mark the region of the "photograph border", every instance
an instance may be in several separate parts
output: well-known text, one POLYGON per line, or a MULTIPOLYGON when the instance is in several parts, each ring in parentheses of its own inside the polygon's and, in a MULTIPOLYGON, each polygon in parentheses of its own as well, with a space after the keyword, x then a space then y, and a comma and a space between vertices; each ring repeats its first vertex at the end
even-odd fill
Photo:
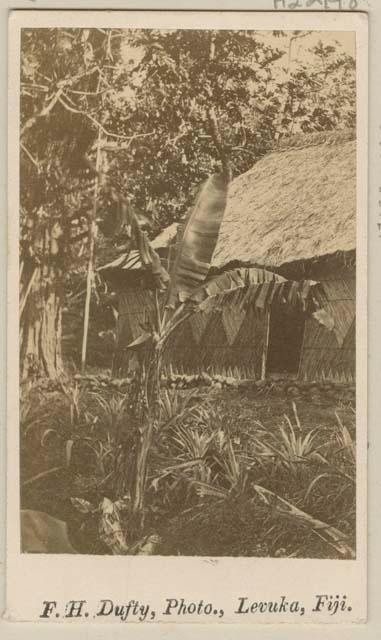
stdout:
MULTIPOLYGON (((357 323, 356 338, 357 376, 356 390, 358 406, 357 410, 362 418, 358 432, 357 463, 358 478, 357 485, 357 517, 358 557, 355 563, 361 562, 365 567, 366 547, 366 500, 365 496, 366 482, 366 420, 367 370, 366 345, 367 323, 366 313, 367 303, 367 243, 366 222, 358 215, 357 222, 357 249, 358 253, 357 272, 357 323)), ((15 331, 18 335, 18 326, 15 320, 17 313, 14 303, 15 297, 11 295, 15 290, 14 282, 18 282, 18 250, 15 256, 15 231, 18 226, 18 220, 10 218, 9 273, 9 309, 10 313, 8 370, 10 374, 8 381, 8 424, 18 424, 16 405, 17 400, 14 391, 18 386, 14 365, 16 353, 15 331)), ((366 100, 359 104, 359 99, 367 94, 365 41, 361 41, 361 65, 357 57, 358 99, 358 131, 362 128, 366 131, 367 114, 366 100)), ((14 542, 19 536, 18 527, 14 527, 13 521, 16 511, 14 507, 15 497, 18 487, 13 478, 8 484, 8 503, 9 507, 8 526, 9 555, 8 560, 9 567, 17 563, 14 542)), ((358 164, 361 175, 361 183, 357 193, 359 211, 367 210, 366 200, 367 194, 367 153, 366 134, 357 148, 358 164)), ((18 144, 15 139, 16 122, 18 107, 18 99, 15 83, 10 84, 13 99, 10 106, 10 143, 9 148, 10 166, 16 166, 18 155, 18 144)), ((18 190, 18 176, 10 173, 10 210, 17 210, 16 194, 18 190)), ((18 433, 15 428, 9 438, 8 458, 11 470, 15 463, 15 437, 18 433)), ((349 21, 358 21, 361 38, 365 37, 366 28, 363 14, 350 14, 349 21)), ((27 565, 31 561, 30 567, 36 572, 38 562, 33 568, 36 558, 27 558, 27 565)), ((340 15, 339 26, 330 26, 329 30, 340 30, 344 16, 340 15)), ((10 38, 11 49, 18 43, 13 31, 10 38)), ((18 71, 11 59, 11 79, 18 71)), ((293 23, 299 23, 301 16, 293 13, 293 23)), ((13 617, 12 602, 8 607, 8 617, 13 617)), ((365 576, 361 574, 361 585, 364 590, 365 576)), ((358 620, 364 620, 364 608, 360 608, 362 612, 358 620)), ((277 559, 266 559, 267 562, 284 562, 277 559)), ((218 560, 231 560, 235 562, 242 560, 222 558, 218 560)), ((311 561, 293 560, 291 562, 303 563, 311 561)), ((245 559, 245 562, 259 560, 255 558, 245 559)), ((330 561, 318 560, 313 562, 336 562, 330 561)), ((207 16, 203 11, 202 20, 207 16)), ((162 558, 166 562, 172 559, 162 558)), ((51 563, 52 557, 46 558, 51 563)), ((314 25, 313 30, 320 29, 314 25)), ((317 16, 314 12, 314 23, 317 16)), ((43 19, 47 19, 47 11, 43 19)), ((149 558, 150 563, 155 559, 149 558)), ((88 15, 86 13, 86 27, 88 15)), ((154 16, 156 22, 157 12, 154 16)))

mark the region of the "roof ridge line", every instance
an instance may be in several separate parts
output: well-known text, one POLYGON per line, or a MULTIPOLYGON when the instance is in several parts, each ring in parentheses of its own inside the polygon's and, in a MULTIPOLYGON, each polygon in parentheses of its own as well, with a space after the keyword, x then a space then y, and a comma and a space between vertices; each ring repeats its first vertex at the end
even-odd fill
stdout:
POLYGON ((270 151, 261 158, 261 160, 266 157, 278 153, 283 153, 289 151, 299 150, 307 148, 311 148, 319 146, 332 146, 336 144, 344 144, 350 142, 356 142, 356 138, 350 138, 346 140, 331 140, 318 141, 318 142, 301 145, 293 145, 286 147, 281 147, 275 148, 270 151))

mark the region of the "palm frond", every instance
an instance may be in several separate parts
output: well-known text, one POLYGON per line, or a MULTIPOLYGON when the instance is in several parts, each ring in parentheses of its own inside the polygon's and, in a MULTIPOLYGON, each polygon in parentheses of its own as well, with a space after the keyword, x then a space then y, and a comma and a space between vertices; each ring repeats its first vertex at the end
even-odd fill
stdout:
POLYGON ((334 527, 329 525, 301 510, 294 505, 273 492, 259 485, 253 485, 254 490, 264 503, 279 515, 293 520, 305 526, 331 546, 343 557, 351 559, 355 559, 355 553, 353 549, 347 542, 347 537, 341 531, 334 527))

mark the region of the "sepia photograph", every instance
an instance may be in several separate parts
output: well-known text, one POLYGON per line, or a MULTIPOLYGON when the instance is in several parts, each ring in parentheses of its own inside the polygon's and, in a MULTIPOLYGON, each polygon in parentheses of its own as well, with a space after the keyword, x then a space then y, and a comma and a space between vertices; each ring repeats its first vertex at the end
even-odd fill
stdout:
POLYGON ((70 554, 110 556, 191 556, 290 559, 356 560, 356 256, 358 217, 367 213, 358 209, 358 142, 355 31, 104 27, 98 27, 34 26, 20 28, 19 123, 19 425, 19 449, 20 551, 24 554, 70 554))

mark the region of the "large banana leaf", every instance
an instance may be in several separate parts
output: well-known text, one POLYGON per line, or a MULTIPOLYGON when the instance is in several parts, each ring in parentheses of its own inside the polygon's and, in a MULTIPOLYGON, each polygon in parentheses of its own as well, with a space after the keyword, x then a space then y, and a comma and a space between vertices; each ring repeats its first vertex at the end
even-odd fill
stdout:
POLYGON ((216 308, 227 305, 242 309, 253 305, 263 308, 273 300, 274 296, 278 297, 282 296, 285 290, 291 283, 278 274, 259 268, 251 267, 249 268, 240 268, 224 272, 210 279, 194 292, 188 303, 195 305, 195 310, 207 312, 212 311, 216 308))
POLYGON ((194 206, 190 211, 185 226, 183 236, 177 247, 176 255, 171 273, 171 281, 168 293, 167 306, 175 308, 179 302, 185 302, 192 294, 205 280, 208 274, 212 257, 217 241, 226 206, 228 187, 228 182, 222 174, 214 174, 208 178, 199 191, 194 206))
POLYGON ((311 280, 293 281, 287 280, 280 275, 260 268, 250 267, 227 271, 209 280, 193 293, 188 302, 194 304, 194 311, 209 312, 227 305, 242 310, 252 307, 262 310, 275 303, 296 306, 306 310, 307 306, 315 310, 317 305, 313 299, 313 295, 320 284, 311 280))
MULTIPOLYGON (((278 274, 259 268, 251 267, 230 270, 209 279, 198 288, 188 297, 186 305, 183 311, 183 318, 188 317, 198 312, 209 313, 222 308, 232 308, 244 312, 249 308, 254 308, 261 311, 270 307, 275 304, 279 304, 297 307, 312 314, 319 306, 315 296, 320 287, 319 283, 311 280, 291 281, 278 274)), ((149 339, 149 333, 141 336, 128 346, 133 348, 149 339)))

